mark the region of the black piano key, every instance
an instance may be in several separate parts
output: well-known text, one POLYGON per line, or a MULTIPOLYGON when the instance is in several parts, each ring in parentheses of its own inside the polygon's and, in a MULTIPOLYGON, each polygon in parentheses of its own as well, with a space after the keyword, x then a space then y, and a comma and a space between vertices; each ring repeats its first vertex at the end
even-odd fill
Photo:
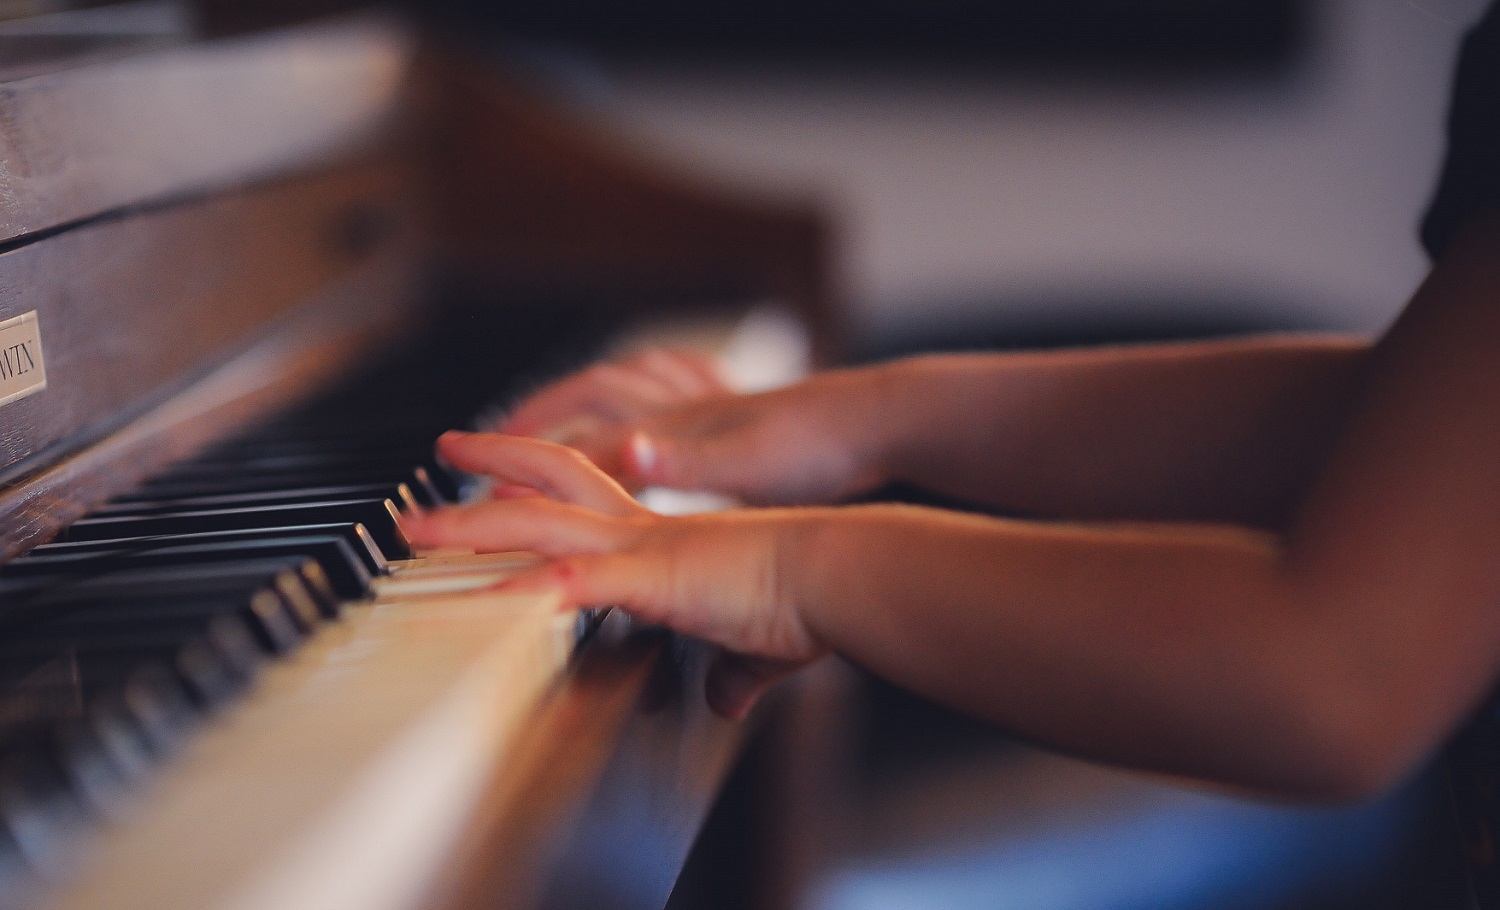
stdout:
POLYGON ((11 618, 33 620, 45 615, 76 608, 87 603, 102 604, 128 601, 162 601, 242 595, 264 590, 274 595, 298 627, 305 630, 317 626, 322 616, 336 612, 341 604, 318 564, 309 558, 293 556, 197 564, 170 568, 131 569, 86 576, 71 575, 0 579, 0 601, 6 602, 6 612, 11 618))
POLYGON ((60 541, 38 546, 29 552, 27 556, 43 556, 123 550, 146 552, 156 549, 186 546, 268 542, 326 536, 336 536, 347 544, 361 564, 374 576, 389 574, 389 564, 364 526, 356 522, 268 528, 258 528, 143 537, 103 538, 98 540, 60 541))
POLYGON ((105 595, 115 591, 146 591, 166 593, 220 592, 252 589, 266 583, 272 576, 304 561, 291 557, 273 557, 265 559, 250 559, 235 561, 191 564, 175 567, 146 567, 116 570, 96 574, 74 573, 56 577, 0 579, 0 599, 11 601, 44 593, 71 592, 89 592, 105 595))
POLYGON ((88 829, 92 819, 88 806, 76 793, 61 768, 41 750, 21 749, 8 757, 0 772, 0 821, 29 869, 45 882, 61 882, 73 871, 80 846, 79 836, 88 829))
POLYGON ((87 736, 90 745, 96 745, 100 752, 124 779, 137 786, 146 781, 154 770, 155 762, 143 733, 135 723, 118 695, 113 694, 97 700, 86 706, 80 730, 81 735, 87 736))
POLYGON ((151 751, 159 757, 169 756, 176 751, 201 718, 170 671, 161 665, 148 663, 132 672, 119 693, 126 710, 141 730, 151 751))
MULTIPOLYGON (((70 687, 78 693, 78 700, 86 700, 92 692, 122 684, 136 668, 156 662, 172 670, 195 703, 202 708, 214 708, 245 687, 259 667, 258 652, 249 631, 240 623, 236 631, 222 627, 223 622, 240 622, 232 617, 219 616, 204 620, 155 624, 144 627, 128 624, 106 630, 69 628, 28 634, 25 639, 0 646, 0 676, 13 677, 54 660, 66 660, 69 672, 66 677, 50 683, 60 690, 70 687)), ((24 684, 10 686, 0 699, 8 718, 22 714, 15 707, 14 698, 40 694, 24 684)))
POLYGON ((154 623, 204 624, 218 616, 237 617, 246 625, 259 647, 272 654, 285 654, 295 649, 305 637, 303 629, 293 617, 284 601, 272 591, 261 590, 247 596, 210 598, 181 596, 165 598, 159 597, 78 603, 67 602, 57 605, 67 610, 67 614, 47 622, 47 628, 79 635, 107 636, 123 628, 154 623))
MULTIPOLYGON (((238 616, 247 624, 262 647, 274 654, 288 653, 302 641, 305 622, 294 616, 294 606, 262 579, 248 589, 242 579, 231 579, 220 585, 205 582, 200 590, 190 581, 177 580, 175 586, 110 584, 119 576, 105 576, 88 582, 31 591, 17 603, 8 603, 12 638, 43 629, 87 628, 104 631, 124 623, 185 621, 205 622, 218 615, 238 616)), ((15 582, 0 582, 0 591, 15 582)))
POLYGON ((326 574, 337 596, 345 600, 356 600, 369 596, 372 575, 343 537, 323 535, 171 545, 156 545, 143 549, 126 546, 118 549, 102 548, 80 552, 40 549, 0 567, 0 577, 24 578, 48 575, 87 574, 141 567, 167 567, 278 556, 303 556, 316 560, 326 574))
POLYGON ((318 626, 322 617, 336 617, 343 604, 319 562, 303 554, 224 559, 172 565, 111 568, 103 563, 91 572, 87 566, 77 571, 0 579, 0 593, 21 599, 46 595, 56 604, 59 598, 108 600, 128 596, 163 596, 171 594, 204 594, 211 591, 252 590, 263 585, 279 594, 288 605, 296 621, 307 630, 318 626))
POLYGON ((247 678, 241 674, 235 663, 225 659, 221 651, 204 638, 193 638, 171 649, 163 649, 160 658, 186 686, 187 692, 197 707, 207 711, 214 711, 224 706, 246 687, 247 678))
MULTIPOLYGON (((273 581, 273 587, 293 609, 293 614, 308 632, 316 628, 324 618, 336 618, 341 612, 343 603, 319 563, 314 560, 299 556, 287 557, 289 567, 295 572, 295 576, 278 574, 273 581)), ((238 563, 229 563, 225 565, 238 565, 238 563)))
POLYGON ((169 655, 164 661, 172 664, 176 651, 190 644, 203 647, 224 672, 242 683, 254 678, 265 659, 250 627, 240 611, 206 611, 148 616, 106 608, 97 611, 76 613, 54 623, 46 623, 0 643, 0 667, 51 655, 87 652, 152 655, 169 655))
POLYGON ((419 505, 411 489, 405 483, 371 483, 282 489, 202 496, 165 497, 154 499, 137 499, 109 504, 90 513, 89 518, 140 516, 180 512, 205 511, 226 509, 378 498, 390 499, 402 511, 417 509, 419 505))
POLYGON ((443 494, 426 468, 409 466, 402 468, 365 468, 355 469, 328 467, 317 470, 291 472, 243 473, 182 479, 161 478, 147 483, 132 493, 118 497, 113 501, 120 503, 171 497, 224 495, 236 493, 263 492, 334 485, 402 483, 406 485, 420 506, 430 507, 454 500, 443 494))
POLYGON ((0 826, 0 908, 7 910, 20 910, 38 905, 42 894, 42 883, 26 862, 12 836, 0 826))
POLYGON ((87 721, 80 718, 61 723, 54 731, 55 742, 52 747, 73 791, 92 813, 107 821, 124 821, 133 802, 131 794, 134 781, 114 760, 87 721))
POLYGON ((452 501, 460 495, 459 477, 428 450, 417 453, 320 453, 240 459, 209 460, 203 459, 184 463, 161 475, 157 481, 209 480, 240 475, 269 475, 305 473, 313 475, 338 476, 344 472, 406 471, 419 467, 426 471, 433 485, 447 501, 452 501))
POLYGON ((356 455, 378 449, 382 455, 407 457, 419 461, 432 454, 433 448, 428 437, 393 443, 381 438, 390 430, 365 416, 354 423, 336 426, 304 423, 283 425, 278 435, 241 438, 215 446, 193 460, 207 462, 340 453, 347 455, 356 455))
POLYGON ((432 455, 433 450, 429 440, 382 440, 378 428, 367 426, 360 433, 352 430, 332 435, 304 435, 300 438, 275 440, 242 439, 219 445, 182 464, 189 465, 260 463, 286 464, 301 464, 314 461, 348 463, 390 463, 404 461, 418 463, 432 455))
POLYGON ((165 477, 220 469, 239 470, 294 470, 310 466, 331 465, 345 466, 409 464, 421 464, 432 456, 432 447, 426 444, 390 446, 370 445, 331 445, 312 440, 304 440, 299 443, 284 443, 269 451, 264 450, 253 441, 217 447, 167 470, 165 477))
POLYGON ((412 551, 402 530, 395 505, 388 498, 344 501, 170 514, 138 518, 109 518, 83 519, 70 526, 58 538, 72 541, 248 529, 252 528, 356 522, 364 525, 386 558, 410 558, 412 551))
MULTIPOLYGON (((93 679, 74 684, 73 691, 81 695, 83 704, 50 718, 39 716, 33 719, 37 728, 85 716, 87 704, 109 702, 117 705, 150 754, 157 757, 164 757, 172 753, 202 716, 189 699, 186 687, 167 666, 145 659, 138 659, 123 665, 112 665, 106 660, 93 667, 93 679)), ((68 687, 60 683, 41 685, 43 696, 49 685, 62 691, 68 687)))

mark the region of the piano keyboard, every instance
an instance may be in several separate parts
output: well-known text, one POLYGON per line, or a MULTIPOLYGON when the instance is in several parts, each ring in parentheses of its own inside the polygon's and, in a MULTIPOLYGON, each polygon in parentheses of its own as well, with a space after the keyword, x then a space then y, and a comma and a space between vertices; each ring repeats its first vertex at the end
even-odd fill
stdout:
POLYGON ((432 459, 431 441, 490 389, 439 392, 401 379, 412 371, 390 362, 364 381, 164 473, 71 525, 57 538, 0 569, 0 907, 376 908, 409 906, 422 893, 494 762, 566 661, 579 628, 547 595, 504 595, 486 590, 525 562, 523 555, 414 554, 401 529, 402 511, 458 500, 471 492, 470 481, 432 459))

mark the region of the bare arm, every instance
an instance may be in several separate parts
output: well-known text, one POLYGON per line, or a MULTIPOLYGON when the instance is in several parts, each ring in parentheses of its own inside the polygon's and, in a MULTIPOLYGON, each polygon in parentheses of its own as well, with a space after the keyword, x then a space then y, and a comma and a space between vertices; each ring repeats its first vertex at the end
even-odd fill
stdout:
POLYGON ((1492 222, 1465 235, 1377 348, 1343 431, 1286 535, 1253 534, 1198 526, 1080 527, 981 522, 944 516, 910 521, 888 512, 833 515, 798 552, 818 553, 817 560, 791 559, 799 602, 813 635, 896 681, 1060 745, 1102 758, 1295 793, 1346 795, 1377 791, 1430 751, 1491 686, 1500 667, 1500 331, 1500 225, 1492 222))
POLYGON ((892 364, 884 384, 889 401, 885 412, 901 415, 874 454, 885 476, 1025 514, 1083 519, 1212 520, 1280 527, 1335 437, 1369 350, 1368 343, 1347 338, 1274 336, 1257 338, 1024 354, 930 357, 892 364))
POLYGON ((905 686, 1083 755, 1288 794, 1349 798, 1385 788, 1434 748, 1492 686, 1500 666, 1500 314, 1500 220, 1468 228, 1371 355, 1330 455, 1320 462, 1289 530, 1279 534, 1200 524, 1048 524, 990 519, 903 507, 760 510, 676 519, 647 515, 585 462, 506 437, 450 439, 444 445, 456 459, 544 490, 548 496, 443 512, 412 524, 415 538, 428 543, 536 549, 554 561, 516 583, 562 586, 571 604, 613 604, 718 643, 732 653, 710 694, 722 711, 737 713, 774 674, 832 648, 905 686))
POLYGON ((900 683, 1056 743, 1099 757, 1285 791, 1342 795, 1378 790, 1432 749, 1493 683, 1500 664, 1500 289, 1500 227, 1493 223, 1471 231, 1454 249, 1378 347, 1331 456, 1319 471, 1290 531, 1282 537, 1195 526, 1113 527, 1044 526, 928 516, 915 520, 887 511, 830 515, 800 552, 817 553, 817 560, 790 559, 799 603, 814 635, 900 683))
POLYGON ((1349 338, 1272 336, 1258 338, 1037 353, 918 357, 871 367, 826 372, 796 387, 745 397, 703 383, 675 393, 664 355, 599 366, 546 390, 522 406, 505 430, 532 436, 575 430, 563 437, 628 485, 663 485, 731 493, 760 505, 829 502, 893 480, 909 481, 933 491, 1025 514, 1079 518, 1202 519, 1279 526, 1335 434, 1369 345, 1349 338), (647 445, 646 461, 631 443, 647 445))

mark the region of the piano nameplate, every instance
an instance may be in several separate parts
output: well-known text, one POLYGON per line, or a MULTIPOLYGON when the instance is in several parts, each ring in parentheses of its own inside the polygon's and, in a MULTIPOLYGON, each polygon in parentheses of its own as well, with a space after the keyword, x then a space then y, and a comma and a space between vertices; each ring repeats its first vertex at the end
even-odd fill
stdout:
POLYGON ((0 322, 0 407, 45 389, 47 384, 38 317, 34 310, 0 322))

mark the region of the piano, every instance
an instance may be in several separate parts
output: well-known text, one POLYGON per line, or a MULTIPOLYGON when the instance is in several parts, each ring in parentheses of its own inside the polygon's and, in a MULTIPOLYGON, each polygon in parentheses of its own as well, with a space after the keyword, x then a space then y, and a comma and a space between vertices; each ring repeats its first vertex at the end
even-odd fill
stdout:
POLYGON ((612 614, 573 617, 543 595, 499 595, 485 589, 527 560, 526 554, 413 553, 401 532, 401 511, 482 494, 481 485, 432 459, 432 439, 589 356, 642 313, 690 312, 774 296, 797 307, 823 342, 835 336, 825 224, 814 206, 748 199, 680 179, 626 152, 519 83, 502 62, 391 16, 359 14, 205 41, 183 7, 149 1, 0 20, 0 908, 404 908, 660 906, 750 728, 713 719, 702 700, 703 648, 612 614))

